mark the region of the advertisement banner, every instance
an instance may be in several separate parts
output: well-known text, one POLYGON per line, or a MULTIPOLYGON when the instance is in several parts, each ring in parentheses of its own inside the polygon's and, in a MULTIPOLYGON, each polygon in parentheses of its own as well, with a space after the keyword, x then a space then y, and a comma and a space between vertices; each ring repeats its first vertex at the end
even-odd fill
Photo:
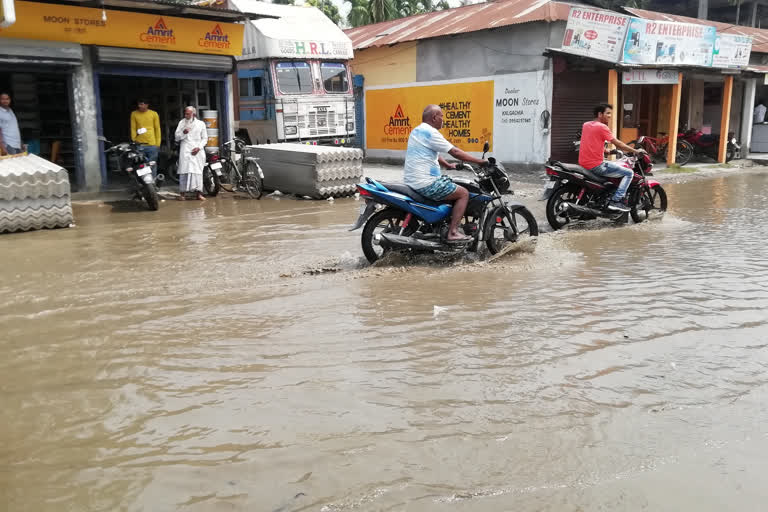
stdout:
POLYGON ((630 18, 616 13, 594 9, 578 7, 572 7, 569 14, 567 25, 561 49, 566 52, 593 58, 615 62, 620 59, 626 33, 630 18))
POLYGON ((622 73, 622 84, 627 85, 654 84, 677 84, 679 79, 679 71, 671 69, 636 69, 638 70, 627 71, 622 73))
POLYGON ((545 162, 549 155, 549 145, 548 130, 551 120, 543 114, 549 111, 548 103, 552 92, 552 73, 547 71, 540 71, 499 76, 495 80, 494 115, 493 133, 496 140, 494 156, 503 161, 528 162, 545 162))
POLYGON ((399 87, 384 89, 369 89, 365 90, 366 132, 366 148, 371 149, 405 150, 411 130, 420 124, 423 110, 428 104, 439 104, 444 111, 444 125, 441 132, 449 142, 466 151, 481 152, 485 141, 493 144, 492 132, 493 128, 493 106, 494 82, 490 80, 475 82, 463 82, 433 85, 399 87))
POLYGON ((749 64, 749 60, 752 44, 752 37, 732 34, 717 34, 714 48, 713 61, 713 67, 722 68, 745 68, 749 64))
POLYGON ((11 27, 0 29, 0 37, 70 42, 83 44, 226 55, 240 55, 243 47, 243 25, 122 11, 115 11, 65 5, 27 2, 16 2, 17 21, 11 27))
POLYGON ((652 65, 656 64, 675 65, 687 65, 707 67, 712 66, 713 53, 715 42, 716 31, 714 27, 701 25, 671 22, 656 21, 632 18, 630 22, 623 53, 623 62, 629 64, 652 65))

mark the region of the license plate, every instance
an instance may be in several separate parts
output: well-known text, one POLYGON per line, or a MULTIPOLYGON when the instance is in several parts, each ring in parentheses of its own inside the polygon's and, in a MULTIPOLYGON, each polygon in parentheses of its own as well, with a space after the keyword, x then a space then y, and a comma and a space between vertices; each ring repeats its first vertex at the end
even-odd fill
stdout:
POLYGON ((211 165, 211 169, 215 170, 223 168, 221 163, 212 163, 211 165))
POLYGON ((145 168, 140 168, 136 170, 136 174, 141 177, 151 173, 151 167, 143 167, 145 168))
POLYGON ((555 182, 553 181, 551 181, 546 184, 545 189, 550 189, 554 188, 555 184, 555 182))
POLYGON ((216 175, 218 176, 222 176, 222 171, 220 169, 216 168, 215 171, 216 175))

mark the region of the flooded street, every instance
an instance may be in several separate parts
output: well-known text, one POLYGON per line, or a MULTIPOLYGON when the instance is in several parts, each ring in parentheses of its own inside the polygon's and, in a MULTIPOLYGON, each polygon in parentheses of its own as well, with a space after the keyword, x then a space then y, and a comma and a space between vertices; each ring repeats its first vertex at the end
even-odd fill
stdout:
MULTIPOLYGON (((130 203, 77 205, 77 228, 0 236, 0 374, 3 420, 0 424, 0 501, 8 511, 400 511, 763 510, 768 499, 768 408, 768 172, 759 170, 665 186, 671 205, 666 217, 637 225, 543 233, 534 252, 514 253, 490 263, 472 262, 412 266, 363 264, 358 232, 347 233, 360 204, 352 198, 330 202, 281 199, 166 202, 154 214, 130 203)), ((541 226, 547 228, 542 203, 527 197, 541 226)))

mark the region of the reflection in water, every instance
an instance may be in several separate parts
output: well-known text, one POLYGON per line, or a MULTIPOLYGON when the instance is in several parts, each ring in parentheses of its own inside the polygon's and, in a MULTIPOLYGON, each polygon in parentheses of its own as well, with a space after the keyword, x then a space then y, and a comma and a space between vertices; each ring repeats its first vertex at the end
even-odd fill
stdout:
POLYGON ((752 173, 667 187, 671 212, 662 220, 620 228, 569 230, 540 236, 535 252, 514 253, 492 262, 458 260, 408 266, 396 261, 375 268, 360 265, 359 234, 345 231, 360 205, 357 201, 227 200, 164 203, 159 212, 113 211, 108 207, 78 206, 78 228, 1 237, 0 325, 3 410, 0 484, 9 510, 436 510, 757 510, 764 501, 765 438, 766 322, 768 264, 764 260, 768 174, 752 173), (341 272, 312 274, 330 264, 341 272))

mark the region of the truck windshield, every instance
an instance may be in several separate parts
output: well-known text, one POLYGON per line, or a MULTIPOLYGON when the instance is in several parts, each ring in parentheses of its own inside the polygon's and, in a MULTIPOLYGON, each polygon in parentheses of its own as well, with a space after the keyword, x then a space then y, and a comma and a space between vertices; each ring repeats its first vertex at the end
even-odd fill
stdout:
POLYGON ((294 94, 311 93, 313 89, 312 82, 310 65, 306 62, 278 62, 276 65, 278 87, 281 93, 288 94, 294 94))
POLYGON ((337 63, 323 62, 320 66, 323 83, 326 92, 335 93, 344 93, 348 91, 348 83, 346 66, 342 63, 337 63))

